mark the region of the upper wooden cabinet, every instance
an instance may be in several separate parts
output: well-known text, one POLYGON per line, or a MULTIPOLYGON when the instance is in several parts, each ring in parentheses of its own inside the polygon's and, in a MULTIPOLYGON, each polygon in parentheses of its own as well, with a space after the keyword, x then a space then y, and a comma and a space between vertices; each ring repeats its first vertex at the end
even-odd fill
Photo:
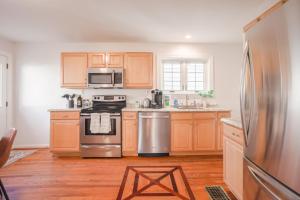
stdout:
POLYGON ((150 53, 138 52, 136 53, 125 53, 124 59, 125 79, 125 87, 128 88, 147 88, 151 89, 153 86, 153 53, 150 53))
POLYGON ((107 53, 103 52, 100 52, 96 53, 89 53, 88 56, 88 67, 94 68, 95 67, 119 67, 123 68, 124 62, 124 54, 120 52, 111 52, 107 53))
POLYGON ((124 53, 120 53, 112 52, 111 53, 107 53, 107 67, 119 67, 123 68, 124 64, 124 53))
POLYGON ((100 53, 89 53, 88 56, 88 67, 106 67, 106 54, 102 52, 98 52, 100 53))
POLYGON ((85 88, 87 83, 86 82, 88 59, 88 54, 86 53, 62 53, 61 56, 61 85, 62 87, 73 88, 85 88))

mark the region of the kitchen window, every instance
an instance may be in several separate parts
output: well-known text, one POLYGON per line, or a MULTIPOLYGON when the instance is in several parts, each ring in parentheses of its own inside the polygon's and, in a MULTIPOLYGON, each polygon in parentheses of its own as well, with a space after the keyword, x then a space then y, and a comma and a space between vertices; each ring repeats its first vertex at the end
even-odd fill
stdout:
POLYGON ((163 60, 162 66, 161 89, 167 91, 195 91, 212 90, 212 73, 211 60, 163 60))

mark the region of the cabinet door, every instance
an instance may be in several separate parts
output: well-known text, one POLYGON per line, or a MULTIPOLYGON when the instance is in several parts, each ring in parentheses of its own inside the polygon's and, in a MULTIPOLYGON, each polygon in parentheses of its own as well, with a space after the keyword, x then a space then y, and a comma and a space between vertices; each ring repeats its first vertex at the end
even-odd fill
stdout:
POLYGON ((209 151, 214 150, 216 149, 215 145, 216 139, 216 132, 215 134, 216 126, 216 119, 212 118, 213 119, 205 119, 195 120, 194 123, 194 150, 197 151, 205 150, 209 151))
POLYGON ((193 149, 192 141, 193 129, 193 121, 191 120, 172 120, 171 125, 171 151, 174 152, 179 152, 192 151, 193 149))
POLYGON ((125 87, 128 88, 152 88, 153 84, 153 54, 151 53, 126 53, 124 58, 125 60, 124 66, 125 72, 125 87))
POLYGON ((123 120, 122 127, 123 125, 122 140, 122 148, 123 152, 130 152, 134 154, 137 154, 137 120, 123 120))
POLYGON ((79 145, 80 129, 79 120, 51 120, 51 132, 50 147, 51 151, 56 152, 79 152, 79 145))
POLYGON ((224 137, 223 161, 224 166, 224 180, 225 182, 233 193, 238 199, 242 199, 243 193, 243 149, 241 145, 237 143, 226 137, 224 137))
POLYGON ((232 115, 231 114, 230 112, 221 112, 219 113, 218 114, 218 118, 217 133, 217 150, 221 151, 222 149, 223 151, 223 123, 221 122, 221 118, 228 118, 232 115))
POLYGON ((87 54, 83 53, 62 53, 61 58, 61 86, 63 87, 76 88, 82 88, 86 87, 87 73, 87 54))
POLYGON ((100 53, 89 53, 88 56, 88 67, 92 68, 95 67, 106 67, 106 54, 102 52, 98 52, 100 53))
POLYGON ((107 67, 118 67, 123 68, 124 64, 124 54, 122 53, 114 53, 110 52, 112 53, 107 53, 107 67))

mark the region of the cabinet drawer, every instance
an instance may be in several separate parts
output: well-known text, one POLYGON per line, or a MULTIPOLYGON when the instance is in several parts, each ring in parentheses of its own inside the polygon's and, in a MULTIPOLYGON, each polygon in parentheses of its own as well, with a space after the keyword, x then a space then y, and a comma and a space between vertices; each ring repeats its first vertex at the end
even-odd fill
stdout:
POLYGON ((171 119, 173 120, 175 120, 180 119, 178 120, 187 119, 192 119, 193 117, 192 113, 184 112, 180 112, 176 113, 171 113, 171 119))
POLYGON ((70 111, 72 112, 51 112, 50 116, 51 120, 67 119, 79 119, 80 117, 80 112, 70 111))
POLYGON ((193 116, 194 119, 205 119, 216 118, 216 113, 214 112, 201 112, 197 113, 194 113, 193 116))
POLYGON ((123 112, 123 119, 137 119, 137 112, 123 112))
POLYGON ((243 132, 242 130, 231 126, 226 124, 223 124, 223 126, 224 136, 225 136, 233 140, 242 145, 244 144, 243 132))
POLYGON ((231 116, 230 112, 218 112, 218 118, 229 118, 231 116))

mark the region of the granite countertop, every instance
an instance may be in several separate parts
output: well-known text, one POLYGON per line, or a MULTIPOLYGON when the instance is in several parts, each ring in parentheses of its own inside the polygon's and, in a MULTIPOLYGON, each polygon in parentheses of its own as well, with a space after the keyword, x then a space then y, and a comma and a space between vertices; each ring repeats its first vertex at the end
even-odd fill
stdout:
POLYGON ((127 108, 123 108, 122 111, 135 112, 221 112, 232 111, 229 109, 217 107, 204 108, 194 109, 181 109, 169 107, 169 108, 154 109, 152 108, 141 108, 129 107, 125 107, 127 108))
POLYGON ((241 120, 232 118, 223 118, 220 120, 224 123, 235 127, 238 128, 242 129, 242 125, 241 120))
POLYGON ((48 112, 76 112, 76 111, 80 112, 82 108, 55 108, 53 109, 48 109, 48 112))

